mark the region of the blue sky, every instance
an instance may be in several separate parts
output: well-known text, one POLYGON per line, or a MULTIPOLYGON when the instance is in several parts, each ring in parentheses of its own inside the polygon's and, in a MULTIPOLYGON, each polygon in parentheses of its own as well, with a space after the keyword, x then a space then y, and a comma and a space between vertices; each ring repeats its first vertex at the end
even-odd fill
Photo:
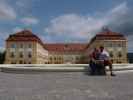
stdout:
POLYGON ((100 31, 102 27, 106 26, 108 27, 113 31, 120 32, 126 36, 128 38, 129 42, 128 49, 130 52, 133 51, 133 33, 132 35, 133 29, 133 16, 132 12, 133 8, 132 6, 133 4, 133 0, 0 0, 0 48, 4 48, 5 39, 9 36, 7 35, 20 31, 24 29, 29 29, 33 31, 33 33, 37 34, 44 42, 81 42, 85 43, 89 41, 96 33, 100 31))

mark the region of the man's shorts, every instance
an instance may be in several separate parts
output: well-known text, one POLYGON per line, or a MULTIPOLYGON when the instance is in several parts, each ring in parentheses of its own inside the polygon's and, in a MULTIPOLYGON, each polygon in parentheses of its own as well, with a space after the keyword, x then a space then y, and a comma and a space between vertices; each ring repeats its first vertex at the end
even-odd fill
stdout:
POLYGON ((110 63, 110 61, 108 60, 104 60, 104 66, 108 66, 110 63))

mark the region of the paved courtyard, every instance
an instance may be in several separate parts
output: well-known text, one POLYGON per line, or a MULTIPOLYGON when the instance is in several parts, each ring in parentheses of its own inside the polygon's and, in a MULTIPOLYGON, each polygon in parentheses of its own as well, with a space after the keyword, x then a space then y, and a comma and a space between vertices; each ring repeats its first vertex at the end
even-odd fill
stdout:
POLYGON ((69 73, 59 72, 60 73, 55 72, 35 73, 29 73, 31 74, 25 73, 26 74, 4 73, 0 72, 0 100, 133 100, 133 73, 118 73, 116 77, 104 76, 88 76, 81 72, 67 72, 69 73))

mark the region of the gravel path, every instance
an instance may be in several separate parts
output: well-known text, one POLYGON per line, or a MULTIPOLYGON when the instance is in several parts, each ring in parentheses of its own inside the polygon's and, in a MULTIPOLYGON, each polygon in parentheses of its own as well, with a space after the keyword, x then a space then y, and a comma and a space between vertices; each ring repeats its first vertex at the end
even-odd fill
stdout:
POLYGON ((72 72, 66 73, 62 72, 56 73, 58 72, 49 72, 32 74, 28 73, 22 74, 8 73, 4 73, 0 72, 0 100, 133 100, 133 73, 118 73, 116 77, 104 76, 88 76, 81 72, 72 72))

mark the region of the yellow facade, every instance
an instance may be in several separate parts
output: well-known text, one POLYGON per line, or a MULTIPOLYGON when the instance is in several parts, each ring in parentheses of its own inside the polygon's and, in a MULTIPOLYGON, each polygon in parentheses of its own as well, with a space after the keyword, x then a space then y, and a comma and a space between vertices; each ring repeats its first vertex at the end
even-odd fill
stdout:
POLYGON ((5 63, 8 64, 38 64, 36 63, 40 64, 44 64, 47 63, 48 55, 48 51, 43 48, 43 46, 42 46, 37 42, 22 42, 24 41, 20 42, 22 41, 16 42, 15 41, 13 42, 10 41, 6 43, 6 58, 5 63))
POLYGON ((49 56, 47 57, 49 57, 48 62, 48 64, 59 64, 70 63, 74 64, 77 63, 77 64, 81 63, 85 63, 86 59, 84 59, 84 54, 82 53, 74 53, 76 52, 70 53, 61 53, 53 52, 49 52, 49 56))
POLYGON ((39 64, 47 64, 48 60, 48 51, 46 49, 45 50, 43 46, 38 43, 36 45, 36 58, 35 56, 36 60, 36 63, 39 64))

